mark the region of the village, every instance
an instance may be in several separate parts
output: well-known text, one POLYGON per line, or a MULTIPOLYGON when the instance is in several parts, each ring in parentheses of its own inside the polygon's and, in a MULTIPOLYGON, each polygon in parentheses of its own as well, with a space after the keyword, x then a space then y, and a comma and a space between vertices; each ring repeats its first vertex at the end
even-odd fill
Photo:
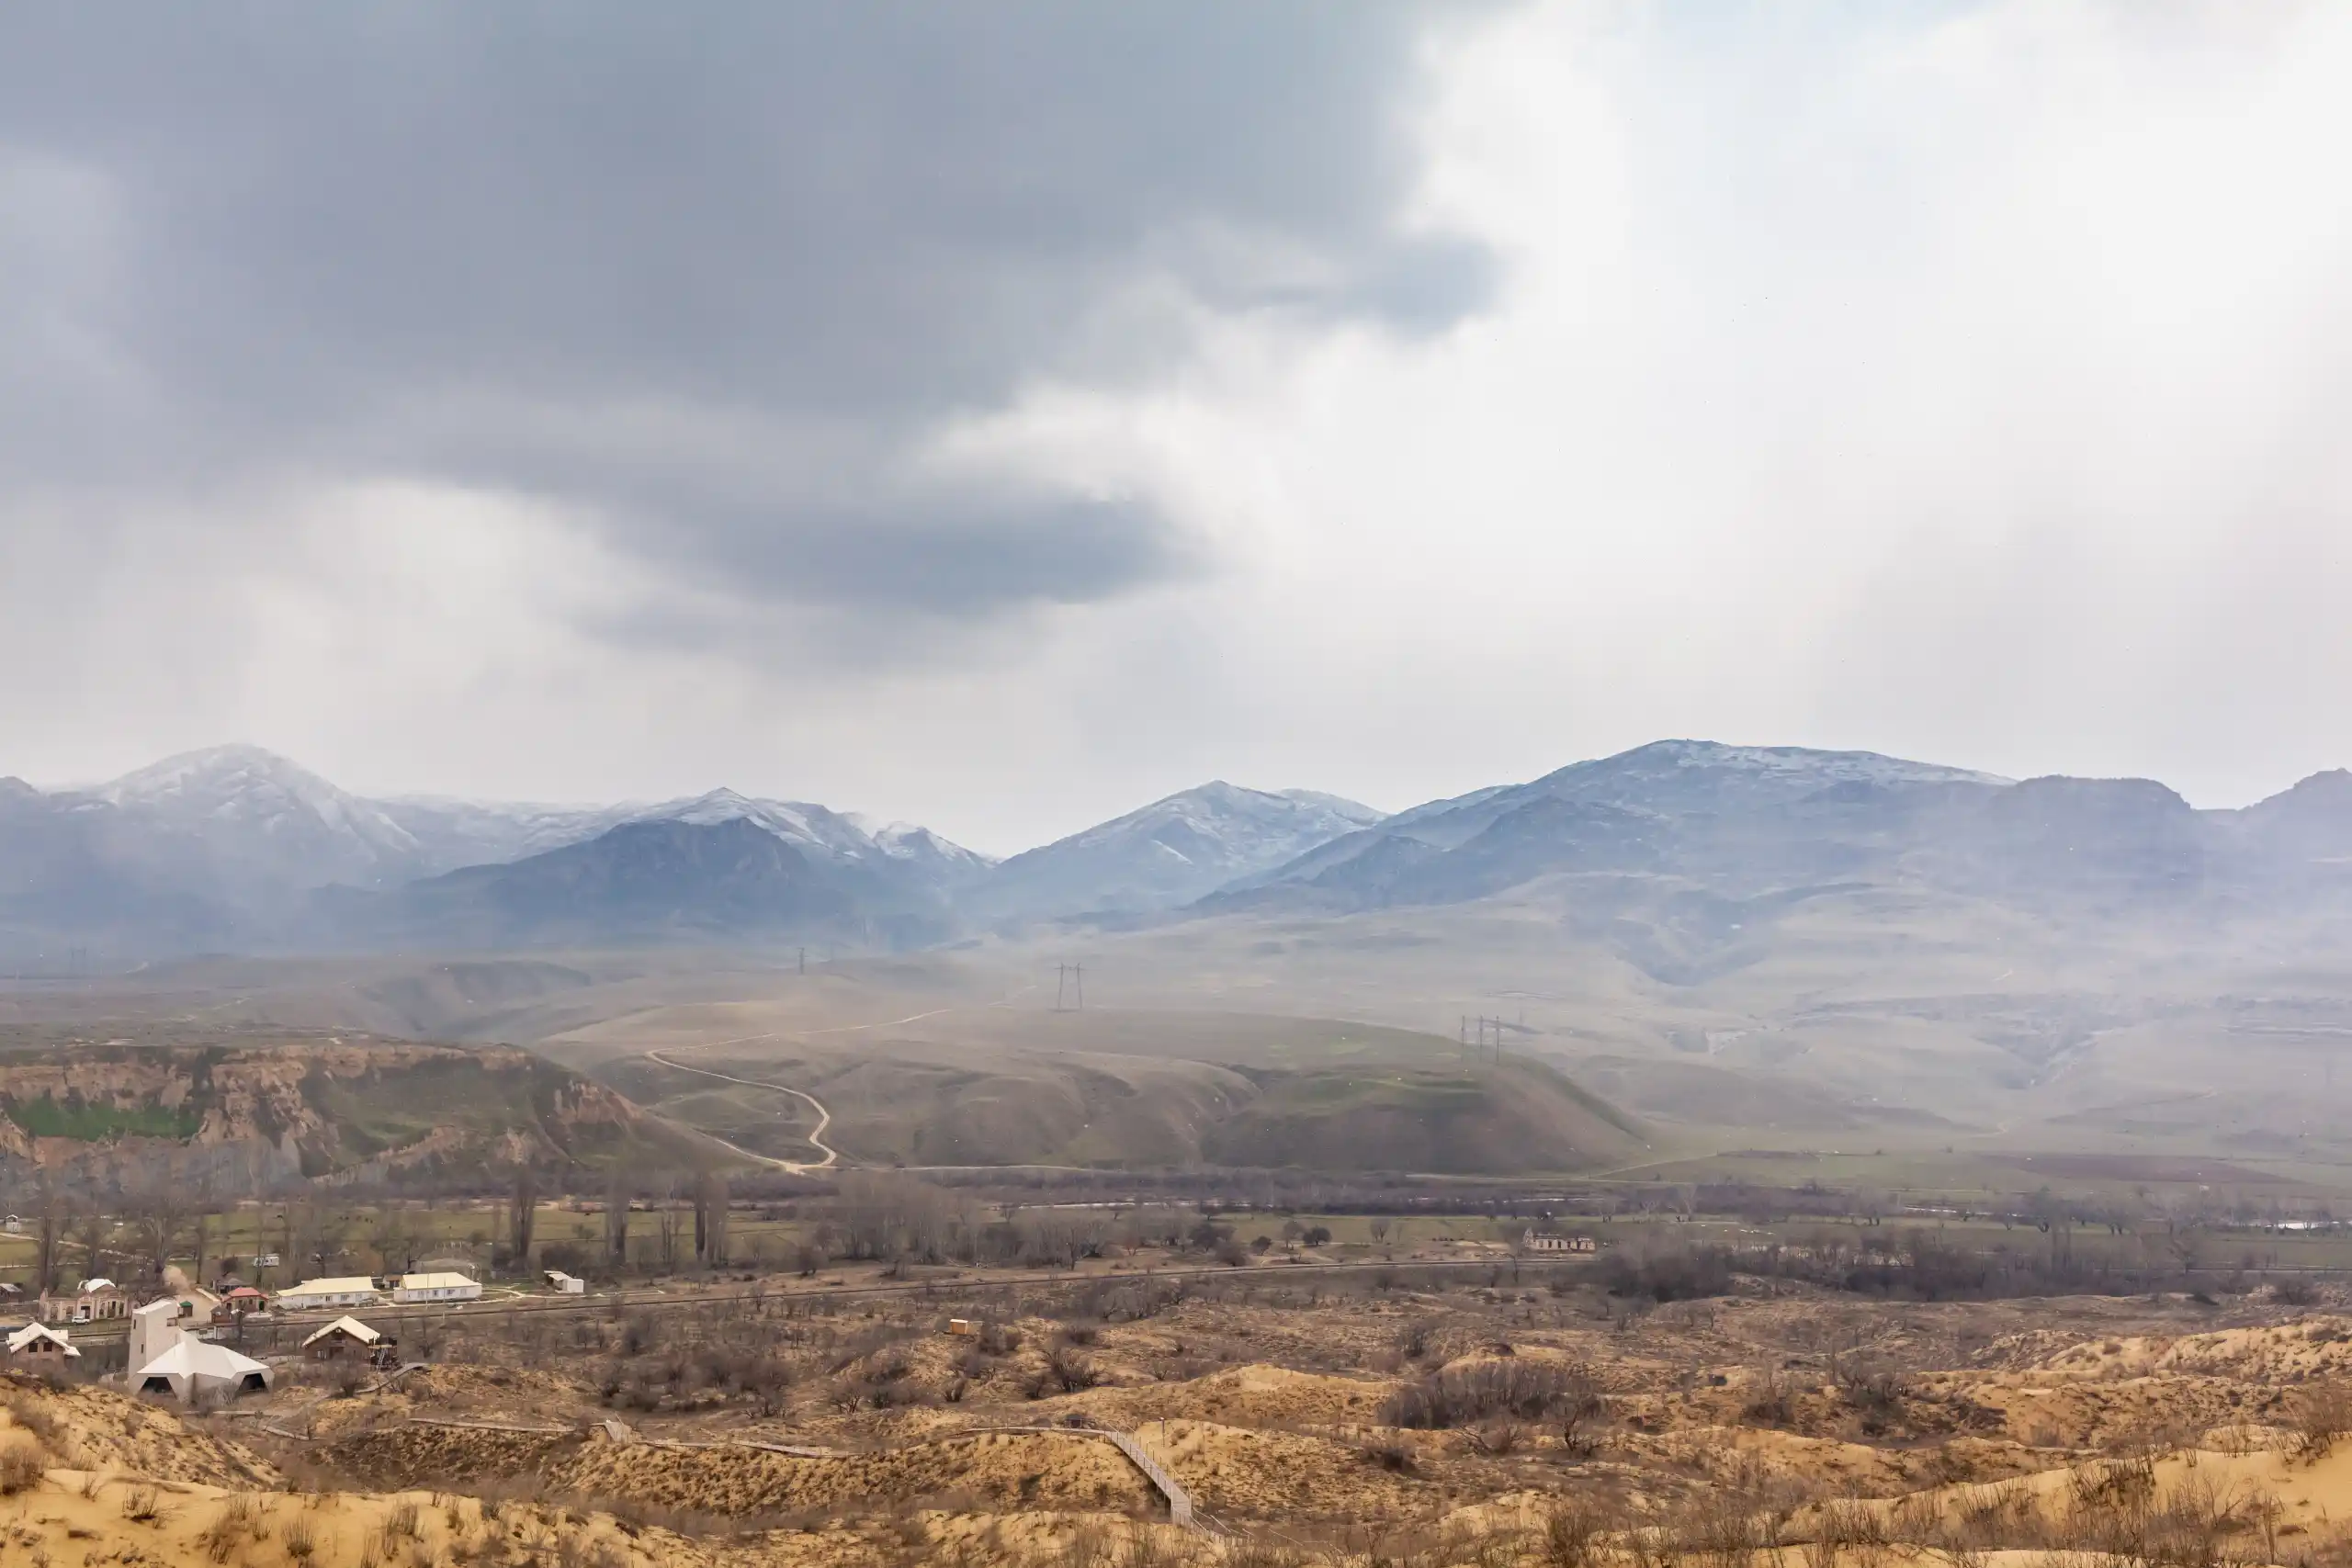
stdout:
MULTIPOLYGON (((229 1275, 208 1286, 193 1285, 175 1268, 177 1287, 151 1294, 100 1276, 37 1298, 29 1322, 0 1325, 8 1364, 16 1368, 64 1367, 83 1359, 84 1348, 74 1343, 74 1331, 127 1325, 126 1362, 119 1382, 133 1393, 171 1395, 186 1404, 210 1404, 274 1387, 274 1369, 238 1348, 249 1322, 340 1314, 300 1340, 299 1359, 322 1362, 350 1356, 379 1370, 397 1368, 397 1339, 352 1314, 383 1307, 448 1306, 482 1299, 483 1284, 458 1268, 443 1268, 383 1278, 362 1276, 317 1278, 270 1295, 229 1275)), ((540 1271, 545 1292, 557 1296, 584 1294, 585 1281, 560 1269, 540 1271)), ((0 1288, 19 1296, 17 1286, 0 1288)))

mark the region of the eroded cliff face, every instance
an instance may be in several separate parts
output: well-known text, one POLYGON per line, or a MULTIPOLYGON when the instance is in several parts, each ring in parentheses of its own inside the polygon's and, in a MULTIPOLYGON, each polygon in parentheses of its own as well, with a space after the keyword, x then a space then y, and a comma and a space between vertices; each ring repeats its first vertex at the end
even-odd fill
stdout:
POLYGON ((0 1057, 0 1161, 24 1160, 58 1172, 123 1180, 191 1177, 238 1182, 375 1176, 523 1161, 600 1163, 665 1131, 619 1094, 520 1050, 326 1039, 248 1045, 171 1046, 87 1044, 0 1057))

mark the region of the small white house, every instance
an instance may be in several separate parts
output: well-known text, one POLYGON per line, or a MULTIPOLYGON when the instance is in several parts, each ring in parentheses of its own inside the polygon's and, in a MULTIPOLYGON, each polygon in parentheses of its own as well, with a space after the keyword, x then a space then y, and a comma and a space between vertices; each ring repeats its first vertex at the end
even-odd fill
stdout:
POLYGON ((559 1293, 574 1295, 584 1294, 585 1281, 564 1271, 556 1269, 543 1270, 548 1287, 559 1293))
POLYGON ((187 1404, 194 1404, 202 1396, 216 1394, 232 1397, 238 1393, 266 1392, 271 1385, 271 1372, 264 1364, 223 1346, 184 1334, 167 1351, 131 1372, 130 1384, 137 1393, 169 1393, 187 1404))
POLYGON ((403 1274, 393 1293, 395 1302, 402 1304, 471 1301, 481 1298, 482 1288, 479 1282, 464 1275, 452 1272, 403 1274))
POLYGON ((372 1277, 360 1276, 314 1279, 277 1293, 276 1303, 282 1310, 300 1310, 310 1308, 345 1308, 379 1304, 380 1294, 372 1277))
POLYGON ((70 1344, 70 1330, 35 1323, 27 1325, 9 1336, 5 1342, 10 1358, 53 1359, 79 1358, 81 1352, 70 1344))
POLYGON ((24 1222, 20 1216, 11 1213, 0 1220, 0 1230, 11 1235, 22 1234, 24 1227, 24 1222))

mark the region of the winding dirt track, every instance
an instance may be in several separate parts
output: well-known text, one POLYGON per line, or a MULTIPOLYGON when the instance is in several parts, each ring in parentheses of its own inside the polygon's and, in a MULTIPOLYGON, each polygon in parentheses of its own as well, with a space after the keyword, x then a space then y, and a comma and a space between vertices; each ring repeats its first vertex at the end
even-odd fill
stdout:
POLYGON ((793 1174, 832 1168, 839 1160, 839 1153, 821 1140, 831 1120, 831 1111, 812 1095, 792 1087, 745 1079, 680 1063, 653 1051, 645 1052, 645 1058, 672 1068, 749 1087, 756 1087, 794 1096, 814 1108, 820 1119, 815 1128, 804 1138, 824 1156, 820 1161, 804 1162, 783 1160, 742 1149, 723 1139, 714 1139, 746 1157, 793 1174))

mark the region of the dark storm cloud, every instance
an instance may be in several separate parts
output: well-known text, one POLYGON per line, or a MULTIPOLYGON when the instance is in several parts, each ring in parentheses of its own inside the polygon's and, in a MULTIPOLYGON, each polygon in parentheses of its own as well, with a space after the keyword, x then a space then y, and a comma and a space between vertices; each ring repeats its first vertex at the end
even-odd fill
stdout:
POLYGON ((919 473, 911 457, 944 418, 985 411, 1038 376, 1076 373, 1096 382, 1148 374, 1185 343, 1180 302, 1377 319, 1408 332, 1448 321, 1479 298, 1480 258, 1397 231, 1416 47, 1429 7, 1249 4, 141 6, 101 3, 20 9, 0 34, 0 471, 22 489, 210 486, 258 467, 439 478, 507 487, 573 503, 614 543, 654 567, 741 593, 969 615, 1029 600, 1097 597, 1182 569, 1189 552, 1155 512, 919 473))

